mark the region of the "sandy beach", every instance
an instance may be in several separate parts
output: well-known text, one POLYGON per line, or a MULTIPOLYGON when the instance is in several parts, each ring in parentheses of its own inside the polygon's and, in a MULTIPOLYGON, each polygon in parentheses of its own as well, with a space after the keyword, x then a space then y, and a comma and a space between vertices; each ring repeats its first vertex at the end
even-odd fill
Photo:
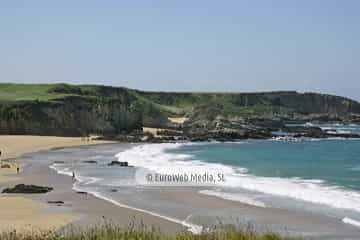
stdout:
MULTIPOLYGON (((89 194, 78 194, 72 189, 73 181, 70 177, 58 174, 49 168, 49 162, 39 163, 24 163, 20 158, 26 154, 62 148, 113 143, 109 141, 92 140, 88 141, 81 138, 55 137, 41 136, 0 136, 0 146, 2 153, 2 164, 10 166, 5 168, 0 168, 0 190, 22 183, 53 186, 54 191, 43 195, 9 194, 0 194, 0 231, 7 231, 16 229, 17 231, 50 230, 59 229, 67 225, 72 224, 78 226, 86 227, 103 223, 105 219, 113 221, 125 227, 133 223, 140 225, 154 226, 156 228, 162 228, 162 231, 169 234, 185 230, 181 225, 144 213, 125 208, 118 207, 111 203, 97 198, 89 194), (47 201, 60 199, 66 203, 62 206, 50 205, 47 201), (16 173, 18 165, 20 168, 20 174, 16 173)), ((124 150, 130 146, 124 145, 124 150)))
MULTIPOLYGON (((87 141, 78 137, 66 137, 38 136, 12 136, 4 135, 0 137, 1 162, 0 175, 0 186, 7 186, 7 184, 19 182, 23 183, 26 182, 20 175, 16 174, 18 165, 22 171, 22 167, 21 164, 17 163, 16 158, 21 156, 26 153, 49 150, 51 149, 86 145, 111 143, 112 142, 93 140, 87 141)), ((48 207, 46 204, 35 201, 23 196, 8 196, 2 194, 0 198, 0 210, 1 214, 0 221, 0 230, 17 229, 28 229, 33 227, 35 228, 48 229, 59 228, 79 218, 70 214, 54 213, 45 213, 42 211, 48 207)))

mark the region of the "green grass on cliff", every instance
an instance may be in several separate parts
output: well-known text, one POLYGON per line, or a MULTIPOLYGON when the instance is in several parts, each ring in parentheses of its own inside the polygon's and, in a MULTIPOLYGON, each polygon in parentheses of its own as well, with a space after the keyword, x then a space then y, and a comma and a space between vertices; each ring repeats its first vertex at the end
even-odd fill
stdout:
POLYGON ((101 100, 119 100, 130 105, 140 105, 144 112, 149 113, 148 116, 156 116, 160 113, 173 116, 183 116, 187 114, 195 112, 200 116, 218 115, 231 116, 270 116, 274 114, 291 114, 332 113, 337 114, 356 113, 360 114, 360 103, 341 97, 312 93, 299 93, 292 91, 264 92, 254 93, 215 93, 149 92, 141 91, 120 87, 115 87, 96 85, 43 84, 7 84, 0 84, 0 102, 33 101, 61 101, 64 97, 75 96, 101 100))
POLYGON ((48 101, 65 97, 70 94, 65 94, 49 92, 55 85, 53 84, 14 84, 6 83, 4 84, 0 84, 0 101, 4 102, 21 101, 48 101))
POLYGON ((86 229, 72 228, 68 228, 65 230, 59 232, 53 231, 40 231, 32 230, 28 232, 16 232, 16 231, 0 233, 0 240, 295 240, 295 238, 284 237, 270 232, 266 233, 258 233, 250 229, 242 230, 238 230, 231 228, 227 228, 223 230, 217 230, 210 233, 204 233, 197 235, 186 232, 179 233, 175 235, 167 235, 161 234, 157 229, 143 227, 139 229, 135 229, 131 227, 124 229, 111 224, 105 224, 100 226, 86 229))

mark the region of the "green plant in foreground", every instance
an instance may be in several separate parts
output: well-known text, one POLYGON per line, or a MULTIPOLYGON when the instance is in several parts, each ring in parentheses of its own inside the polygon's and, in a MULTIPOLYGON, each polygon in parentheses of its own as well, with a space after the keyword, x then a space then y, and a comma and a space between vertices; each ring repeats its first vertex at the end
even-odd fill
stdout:
POLYGON ((153 227, 145 226, 142 222, 139 227, 132 223, 127 228, 123 228, 111 222, 104 222, 106 223, 89 228, 82 228, 71 226, 59 231, 39 231, 33 230, 25 232, 9 231, 11 232, 4 232, 0 234, 0 240, 290 240, 295 238, 282 237, 276 234, 270 232, 266 233, 259 233, 251 228, 237 229, 233 227, 226 227, 196 235, 188 232, 181 232, 174 235, 165 235, 160 232, 160 230, 153 227))

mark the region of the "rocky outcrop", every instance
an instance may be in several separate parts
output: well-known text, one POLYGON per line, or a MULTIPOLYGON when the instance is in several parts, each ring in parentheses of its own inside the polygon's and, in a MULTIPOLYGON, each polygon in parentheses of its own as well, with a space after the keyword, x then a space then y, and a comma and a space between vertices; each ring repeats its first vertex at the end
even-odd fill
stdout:
POLYGON ((97 161, 93 160, 86 160, 81 162, 84 162, 82 163, 93 164, 97 164, 97 161))
POLYGON ((64 203, 64 201, 59 200, 55 200, 53 201, 47 201, 48 204, 53 204, 59 206, 63 205, 64 203))
POLYGON ((48 187, 32 185, 19 184, 12 188, 7 188, 2 191, 2 193, 9 193, 26 194, 37 194, 46 193, 52 191, 53 189, 52 187, 48 187))
POLYGON ((125 167, 129 167, 131 166, 127 164, 129 163, 125 161, 126 162, 116 161, 112 161, 107 165, 110 166, 116 166, 125 167))
POLYGON ((9 164, 1 164, 0 168, 11 168, 11 165, 9 164))

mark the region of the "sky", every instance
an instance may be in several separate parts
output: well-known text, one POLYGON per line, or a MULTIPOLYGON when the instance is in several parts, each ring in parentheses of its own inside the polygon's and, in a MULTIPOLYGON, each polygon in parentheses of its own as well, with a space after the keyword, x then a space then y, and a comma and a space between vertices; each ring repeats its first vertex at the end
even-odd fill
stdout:
POLYGON ((178 91, 245 92, 253 91, 296 90, 302 92, 319 92, 346 96, 360 101, 360 1, 354 0, 255 0, 241 1, 165 0, 161 1, 139 0, 124 1, 118 0, 64 0, 58 1, 40 0, 0 0, 0 82, 42 83, 65 82, 77 84, 99 84, 121 86, 146 90, 178 91))

